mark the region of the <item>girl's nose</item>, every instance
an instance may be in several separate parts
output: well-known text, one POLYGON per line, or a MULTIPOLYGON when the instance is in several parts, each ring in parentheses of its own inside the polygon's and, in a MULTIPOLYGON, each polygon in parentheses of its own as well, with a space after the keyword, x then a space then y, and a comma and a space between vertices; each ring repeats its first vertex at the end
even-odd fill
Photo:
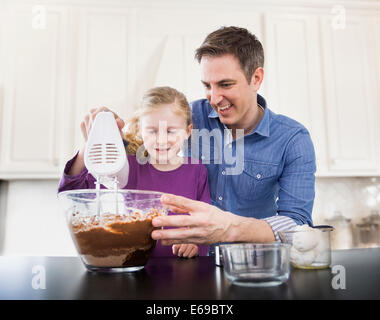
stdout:
POLYGON ((167 137, 167 133, 166 129, 164 132, 164 130, 160 130, 157 135, 156 140, 158 145, 166 145, 167 143, 168 135, 167 137))

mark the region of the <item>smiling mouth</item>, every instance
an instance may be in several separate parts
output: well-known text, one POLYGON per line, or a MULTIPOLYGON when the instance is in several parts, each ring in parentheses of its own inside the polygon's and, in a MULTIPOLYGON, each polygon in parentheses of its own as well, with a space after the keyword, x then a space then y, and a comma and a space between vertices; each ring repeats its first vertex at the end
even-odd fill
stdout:
POLYGON ((228 104, 222 107, 218 107, 218 111, 224 111, 228 109, 233 105, 231 104, 232 103, 228 104))

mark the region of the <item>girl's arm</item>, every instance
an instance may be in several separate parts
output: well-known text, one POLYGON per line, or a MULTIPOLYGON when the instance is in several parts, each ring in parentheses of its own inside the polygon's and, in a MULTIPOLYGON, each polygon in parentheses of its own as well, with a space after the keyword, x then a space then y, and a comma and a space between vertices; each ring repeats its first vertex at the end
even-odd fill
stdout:
POLYGON ((74 157, 66 163, 62 176, 59 183, 58 192, 70 190, 83 189, 95 189, 95 178, 90 174, 88 172, 83 163, 82 169, 79 165, 82 160, 78 157, 80 157, 80 150, 74 157))
POLYGON ((81 173, 84 168, 85 168, 84 160, 85 144, 80 150, 71 167, 68 173, 69 176, 75 176, 81 173))

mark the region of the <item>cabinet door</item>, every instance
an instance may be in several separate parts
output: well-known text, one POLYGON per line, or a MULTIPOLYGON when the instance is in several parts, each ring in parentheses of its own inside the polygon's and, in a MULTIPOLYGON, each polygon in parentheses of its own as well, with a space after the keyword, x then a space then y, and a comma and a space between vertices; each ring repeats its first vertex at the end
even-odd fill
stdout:
POLYGON ((292 14, 281 13, 265 15, 265 30, 266 58, 264 83, 266 82, 267 99, 270 108, 277 113, 286 115, 300 122, 309 130, 315 147, 317 164, 317 173, 324 172, 326 168, 325 142, 323 111, 323 103, 321 82, 318 20, 316 16, 304 14, 292 14))
POLYGON ((376 155, 379 144, 377 138, 377 124, 379 117, 378 111, 380 107, 377 91, 376 66, 378 58, 375 54, 375 38, 372 18, 365 16, 351 16, 347 17, 344 28, 336 28, 329 17, 323 17, 321 21, 325 104, 325 112, 327 124, 329 171, 334 172, 354 171, 360 173, 375 173, 378 169, 378 164, 376 160, 376 155))
POLYGON ((65 86, 67 74, 67 24, 68 14, 66 10, 60 7, 46 6, 13 6, 9 4, 3 17, 2 25, 4 38, 1 55, 3 59, 3 75, 4 86, 3 97, 4 101, 0 127, 1 135, 1 150, 0 173, 3 178, 13 174, 23 176, 44 174, 56 176, 59 171, 60 159, 67 144, 64 109, 67 104, 67 87, 65 86))
POLYGON ((199 65, 194 56, 196 48, 200 46, 207 35, 223 26, 235 25, 247 28, 261 40, 261 32, 260 15, 255 13, 238 12, 233 15, 225 11, 216 12, 214 7, 210 12, 193 9, 190 4, 187 12, 173 10, 169 8, 152 10, 140 12, 137 23, 138 35, 137 47, 139 54, 137 58, 137 77, 134 88, 137 105, 145 90, 154 86, 171 86, 183 92, 187 97, 189 101, 206 97, 201 83, 199 65))
POLYGON ((132 101, 132 88, 136 79, 134 70, 136 50, 134 11, 121 8, 95 8, 87 7, 76 11, 77 28, 75 31, 76 37, 75 41, 76 47, 75 55, 77 63, 75 110, 75 147, 79 148, 84 142, 80 131, 80 123, 91 108, 107 106, 124 118, 128 116, 134 108, 132 101))

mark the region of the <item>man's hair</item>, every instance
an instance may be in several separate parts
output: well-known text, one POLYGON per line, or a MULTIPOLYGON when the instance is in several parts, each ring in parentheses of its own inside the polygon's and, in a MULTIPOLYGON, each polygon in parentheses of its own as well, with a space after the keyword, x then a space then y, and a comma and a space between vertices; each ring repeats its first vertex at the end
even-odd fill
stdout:
POLYGON ((264 51, 262 45, 255 35, 251 33, 246 29, 233 26, 228 27, 223 27, 209 34, 195 53, 195 57, 199 63, 203 56, 221 56, 226 54, 230 54, 237 58, 249 84, 253 74, 256 69, 264 66, 264 51))

